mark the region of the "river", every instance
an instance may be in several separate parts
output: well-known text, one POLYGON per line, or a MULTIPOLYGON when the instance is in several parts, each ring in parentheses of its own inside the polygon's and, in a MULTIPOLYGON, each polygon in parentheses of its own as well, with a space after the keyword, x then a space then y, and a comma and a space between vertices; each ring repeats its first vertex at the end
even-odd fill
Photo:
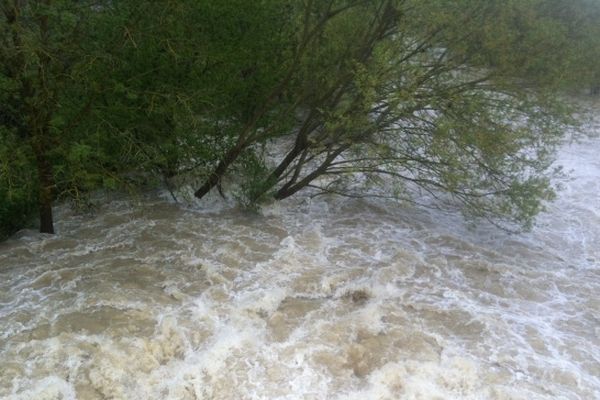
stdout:
POLYGON ((135 202, 115 198, 101 206, 94 216, 77 215, 65 207, 57 207, 57 236, 24 231, 0 246, 0 397, 8 399, 62 400, 75 399, 325 399, 348 400, 379 399, 523 399, 599 399, 600 390, 600 138, 591 138, 563 147, 558 160, 572 176, 530 234, 510 235, 488 226, 469 231, 458 216, 420 208, 403 207, 385 201, 332 198, 299 198, 267 207, 258 216, 210 202, 200 207, 181 207, 160 196, 148 196, 135 202))

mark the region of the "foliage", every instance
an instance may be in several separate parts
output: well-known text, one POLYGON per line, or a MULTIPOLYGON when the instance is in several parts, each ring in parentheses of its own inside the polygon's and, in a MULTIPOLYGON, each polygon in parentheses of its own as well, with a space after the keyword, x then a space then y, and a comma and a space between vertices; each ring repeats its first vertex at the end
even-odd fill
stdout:
POLYGON ((599 25, 600 6, 595 1, 523 0, 500 1, 458 0, 263 0, 255 1, 171 0, 152 2, 137 0, 89 1, 59 0, 0 0, 0 234, 6 235, 27 223, 37 207, 41 231, 52 232, 52 203, 66 198, 85 206, 92 191, 144 187, 194 185, 198 198, 215 188, 226 192, 226 182, 235 182, 234 196, 249 208, 268 198, 282 199, 309 187, 314 193, 335 193, 350 196, 382 196, 419 203, 422 193, 461 208, 468 217, 486 218, 506 227, 530 227, 534 217, 552 197, 552 155, 572 114, 562 101, 564 90, 598 87, 599 25))
MULTIPOLYGON (((11 144, 31 155, 24 167, 38 172, 27 177, 28 198, 40 206, 42 231, 53 232, 51 206, 55 199, 75 199, 77 204, 87 204, 87 194, 96 189, 132 188, 165 182, 193 171, 195 180, 222 155, 223 147, 235 139, 235 134, 251 113, 262 88, 276 77, 280 64, 273 47, 284 38, 283 2, 268 0, 257 2, 168 1, 164 2, 128 1, 86 2, 38 0, 26 2, 3 0, 0 16, 1 41, 0 80, 2 87, 2 128, 8 132, 18 131, 10 137, 11 144)), ((16 168, 4 170, 12 175, 16 168)), ((13 200, 14 190, 7 190, 13 200)), ((15 180, 6 175, 6 182, 15 180)))
POLYGON ((317 39, 299 43, 307 49, 297 60, 291 80, 293 113, 300 116, 288 150, 257 185, 256 199, 270 189, 277 200, 288 197, 305 188, 332 193, 356 196, 374 195, 414 201, 415 189, 423 190, 446 203, 458 204, 467 216, 486 218, 511 229, 518 225, 528 228, 545 201, 553 197, 550 166, 553 152, 569 119, 557 98, 550 95, 558 87, 557 72, 568 69, 569 63, 557 64, 565 55, 562 31, 535 12, 535 2, 507 4, 498 2, 483 3, 465 0, 460 2, 432 1, 328 2, 325 11, 316 6, 301 31, 318 30, 317 39), (543 52, 558 39, 559 45, 550 58, 543 52))
POLYGON ((0 240, 8 236, 29 223, 37 205, 36 199, 34 194, 36 190, 32 185, 35 181, 30 168, 32 155, 28 153, 25 148, 17 146, 14 133, 0 126, 0 240))

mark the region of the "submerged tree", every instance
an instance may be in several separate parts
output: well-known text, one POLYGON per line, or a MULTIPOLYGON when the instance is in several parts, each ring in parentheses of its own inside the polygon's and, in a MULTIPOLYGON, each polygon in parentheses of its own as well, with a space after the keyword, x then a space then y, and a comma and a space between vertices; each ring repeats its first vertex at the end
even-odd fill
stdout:
MULTIPOLYGON (((274 160, 264 158, 252 185, 245 194, 251 202, 265 197, 286 198, 304 188, 352 196, 372 195, 414 200, 415 188, 447 201, 461 204, 465 214, 528 227, 546 199, 552 198, 549 166, 568 115, 556 97, 561 75, 571 67, 566 37, 560 21, 547 18, 537 12, 538 1, 515 2, 441 1, 402 1, 386 0, 371 2, 330 0, 325 2, 307 2, 299 20, 295 56, 287 67, 287 76, 273 89, 291 106, 287 113, 296 116, 296 127, 290 135, 272 135, 270 127, 280 122, 276 114, 263 125, 254 125, 242 134, 233 154, 243 154, 239 147, 254 149, 256 144, 289 144, 288 150, 274 160)), ((200 198, 217 182, 235 160, 227 156, 196 194, 200 198)))
POLYGON ((381 196, 419 202, 419 191, 460 206, 468 215, 529 226, 545 200, 551 198, 552 154, 570 114, 561 103, 561 89, 593 83, 599 49, 593 16, 599 9, 588 0, 578 0, 569 6, 555 0, 486 1, 472 0, 227 0, 186 0, 155 2, 140 0, 85 1, 65 0, 0 0, 0 236, 22 227, 34 208, 38 210, 42 232, 53 232, 52 205, 57 199, 83 199, 98 188, 193 185, 197 198, 222 185, 225 178, 236 183, 236 196, 246 204, 289 197, 306 188, 316 193, 334 193, 351 196, 381 196), (583 57, 575 45, 584 39, 589 53, 583 57))

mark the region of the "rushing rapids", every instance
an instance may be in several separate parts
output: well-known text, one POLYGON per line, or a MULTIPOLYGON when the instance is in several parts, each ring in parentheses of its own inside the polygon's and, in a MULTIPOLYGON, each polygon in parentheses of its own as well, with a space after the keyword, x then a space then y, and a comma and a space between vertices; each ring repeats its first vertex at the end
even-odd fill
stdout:
POLYGON ((58 236, 45 236, 26 230, 0 246, 0 397, 10 399, 420 399, 600 399, 600 139, 594 138, 564 147, 559 161, 571 174, 559 196, 531 233, 512 236, 491 228, 465 229, 459 217, 430 210, 403 208, 391 203, 333 198, 294 200, 267 208, 258 216, 227 208, 186 209, 155 196, 134 204, 119 199, 106 203, 93 217, 76 215, 65 208, 58 208, 58 236))

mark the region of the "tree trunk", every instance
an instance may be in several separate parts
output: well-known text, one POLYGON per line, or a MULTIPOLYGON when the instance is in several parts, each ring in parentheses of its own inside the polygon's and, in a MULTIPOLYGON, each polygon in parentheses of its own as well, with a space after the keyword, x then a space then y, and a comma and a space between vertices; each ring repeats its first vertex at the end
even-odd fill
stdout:
POLYGON ((40 221, 40 232, 53 234, 54 232, 52 208, 54 187, 54 179, 51 165, 49 162, 43 149, 39 148, 35 149, 39 179, 39 200, 38 198, 40 221))
POLYGON ((39 209, 40 215, 40 232, 45 233, 54 234, 53 218, 52 209, 52 202, 48 200, 47 195, 40 193, 40 195, 45 197, 40 199, 39 209))
POLYGON ((194 196, 199 199, 203 198, 212 188, 219 184, 220 181, 228 169, 231 164, 239 157, 245 148, 245 142, 239 141, 237 145, 228 151, 212 173, 202 186, 194 193, 194 196))
POLYGON ((279 179, 293 161, 300 155, 302 151, 306 149, 307 145, 306 139, 302 137, 298 137, 293 148, 288 153, 280 163, 271 173, 267 178, 261 192, 256 194, 254 199, 255 201, 276 185, 279 179))
POLYGON ((343 152, 348 149, 349 145, 343 145, 328 155, 319 167, 298 182, 290 181, 278 190, 274 196, 275 200, 281 200, 293 195, 310 184, 315 179, 325 173, 333 161, 343 152))

